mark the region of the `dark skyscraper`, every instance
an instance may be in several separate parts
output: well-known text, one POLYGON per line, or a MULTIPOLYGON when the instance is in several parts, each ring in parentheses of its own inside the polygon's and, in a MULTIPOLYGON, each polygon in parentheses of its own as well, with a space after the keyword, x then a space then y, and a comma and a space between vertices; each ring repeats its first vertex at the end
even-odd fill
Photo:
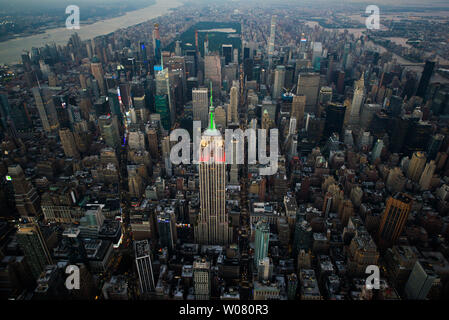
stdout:
POLYGON ((397 96, 392 96, 390 99, 389 103, 388 112, 390 114, 394 117, 396 117, 400 116, 402 110, 402 106, 403 100, 401 97, 397 96))
POLYGON ((401 152, 404 142, 405 138, 406 140, 408 130, 410 125, 409 121, 407 119, 399 118, 394 118, 390 120, 387 130, 390 138, 390 142, 389 147, 390 152, 396 153, 401 152))
POLYGON ((155 24, 154 26, 153 35, 153 40, 154 56, 155 64, 159 64, 161 61, 161 42, 159 28, 159 24, 155 24))
POLYGON ((33 223, 34 224, 23 225, 18 231, 17 236, 17 240, 24 253, 31 270, 33 276, 36 280, 42 271, 43 271, 45 266, 52 263, 52 259, 43 235, 40 228, 37 224, 33 223))
POLYGON ((173 212, 165 212, 160 214, 157 218, 158 230, 160 241, 161 247, 166 247, 170 250, 174 249, 176 242, 177 238, 176 229, 176 218, 173 212))
POLYGON ((435 66, 435 62, 432 62, 427 60, 423 71, 421 77, 416 94, 418 96, 425 98, 425 97, 433 71, 435 66))
POLYGON ((108 92, 108 100, 110 109, 110 113, 111 111, 112 115, 116 115, 121 121, 122 117, 122 114, 120 106, 119 98, 116 89, 109 89, 108 92))
POLYGON ((225 60, 225 64, 230 64, 228 63, 232 62, 233 46, 231 45, 223 44, 222 47, 222 55, 224 56, 225 60))
POLYGON ((19 214, 23 217, 36 216, 41 211, 40 204, 40 199, 38 193, 29 180, 26 178, 20 165, 14 165, 8 167, 8 173, 11 180, 14 188, 16 207, 19 214))
POLYGON ((343 94, 344 92, 344 87, 345 73, 344 71, 340 71, 338 72, 337 85, 337 89, 338 93, 343 94))
POLYGON ((8 126, 8 121, 11 112, 9 103, 8 98, 6 94, 1 93, 0 96, 0 116, 2 127, 3 125, 4 131, 8 126))
POLYGON ((436 157, 443 143, 444 137, 445 136, 441 134, 437 134, 433 136, 432 136, 429 142, 427 149, 427 158, 430 160, 435 160, 436 157))
POLYGON ((334 132, 340 135, 342 131, 344 119, 345 115, 346 107, 340 104, 331 103, 327 106, 326 111, 326 118, 324 132, 325 137, 330 137, 334 132))
POLYGON ((409 128, 407 132, 407 135, 404 141, 404 145, 403 152, 410 154, 415 151, 421 151, 426 150, 431 137, 432 131, 432 126, 430 123, 422 122, 411 120, 409 120, 409 128))
POLYGON ((146 47, 144 42, 140 42, 140 58, 143 64, 146 68, 148 67, 148 63, 147 52, 146 47))

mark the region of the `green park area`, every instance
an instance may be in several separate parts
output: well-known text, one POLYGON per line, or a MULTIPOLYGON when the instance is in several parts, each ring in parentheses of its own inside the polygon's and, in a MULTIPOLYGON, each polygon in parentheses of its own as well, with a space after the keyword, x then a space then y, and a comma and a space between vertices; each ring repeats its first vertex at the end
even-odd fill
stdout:
POLYGON ((201 55, 204 56, 204 43, 207 33, 209 42, 209 52, 220 51, 223 44, 232 44, 233 48, 241 49, 241 42, 240 38, 241 30, 241 26, 239 22, 210 22, 206 21, 204 22, 198 22, 183 33, 173 42, 168 45, 164 50, 174 50, 176 40, 181 40, 183 50, 195 50, 195 31, 198 30, 198 36, 199 50, 201 55))

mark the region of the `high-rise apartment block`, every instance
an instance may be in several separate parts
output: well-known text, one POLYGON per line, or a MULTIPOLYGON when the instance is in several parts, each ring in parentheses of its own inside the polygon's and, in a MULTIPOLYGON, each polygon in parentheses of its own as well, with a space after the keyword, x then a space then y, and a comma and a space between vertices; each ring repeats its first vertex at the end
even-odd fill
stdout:
POLYGON ((381 219, 379 231, 379 241, 389 244, 394 244, 402 232, 411 210, 412 204, 413 199, 409 195, 402 193, 397 193, 394 197, 390 197, 387 201, 385 209, 381 219))

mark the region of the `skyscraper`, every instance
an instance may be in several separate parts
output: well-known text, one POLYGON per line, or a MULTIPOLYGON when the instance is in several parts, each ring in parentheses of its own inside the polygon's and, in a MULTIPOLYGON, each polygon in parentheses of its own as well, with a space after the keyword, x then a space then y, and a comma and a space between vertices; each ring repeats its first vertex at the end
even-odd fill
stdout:
POLYGON ((216 55, 209 55, 205 56, 204 65, 205 70, 204 79, 212 81, 214 94, 217 98, 220 94, 220 93, 222 82, 221 61, 220 56, 215 54, 216 55))
POLYGON ((401 115, 402 109, 403 100, 401 97, 394 95, 392 97, 391 95, 389 102, 389 106, 388 110, 390 114, 394 117, 397 117, 401 115))
POLYGON ((415 264, 405 285, 405 293, 408 299, 417 300, 425 300, 429 292, 434 284, 440 281, 440 280, 432 265, 423 260, 417 260, 415 264))
POLYGON ((345 72, 342 70, 341 69, 338 73, 337 84, 337 92, 341 94, 343 94, 345 90, 345 72))
POLYGON ((420 97, 425 98, 431 77, 435 66, 435 62, 432 62, 427 60, 423 71, 421 77, 416 94, 416 95, 420 97))
POLYGON ((91 70, 92 74, 97 81, 99 86, 100 91, 102 95, 106 95, 106 87, 104 78, 104 74, 102 65, 98 58, 94 56, 92 60, 91 66, 91 70))
POLYGON ((204 56, 205 56, 209 54, 209 46, 208 35, 206 32, 204 43, 204 56))
POLYGON ((300 73, 298 77, 297 92, 297 96, 302 94, 306 96, 306 112, 317 113, 316 106, 318 97, 320 77, 319 73, 300 73))
POLYGON ((323 203, 323 208, 322 210, 324 214, 324 217, 327 218, 331 209, 332 205, 333 196, 331 192, 326 192, 323 203))
POLYGON ((117 116, 120 121, 123 117, 121 109, 120 102, 117 89, 109 89, 108 92, 108 100, 110 111, 112 114, 117 116))
POLYGON ((161 59, 161 42, 159 28, 159 24, 155 23, 157 24, 154 24, 153 37, 154 59, 158 64, 161 59))
POLYGON ((258 274, 258 280, 261 281, 268 281, 272 278, 273 272, 273 263, 270 257, 265 257, 262 259, 258 260, 257 265, 256 263, 258 274))
POLYGON ((420 187, 422 191, 427 190, 429 190, 431 183, 436 167, 435 161, 433 160, 432 160, 428 163, 427 163, 422 173, 419 181, 420 187))
POLYGON ((39 214, 41 210, 40 205, 40 199, 38 194, 36 190, 29 180, 25 176, 21 166, 17 164, 8 167, 8 174, 10 179, 11 179, 14 190, 14 197, 18 213, 23 217, 33 217, 39 214))
POLYGON ((296 274, 295 273, 291 273, 293 274, 287 275, 287 291, 288 299, 291 300, 295 300, 297 291, 298 283, 298 278, 296 274))
POLYGON ((435 160, 440 149, 443 143, 444 137, 445 139, 444 135, 440 134, 435 134, 437 135, 432 136, 428 145, 427 151, 428 159, 431 160, 435 160))
POLYGON ((201 125, 203 128, 207 126, 208 122, 208 100, 209 102, 208 95, 208 89, 206 88, 201 88, 197 89, 193 89, 192 92, 193 115, 193 120, 196 121, 201 121, 201 125))
POLYGON ((395 243, 398 238, 401 234, 404 226, 406 222, 412 206, 412 199, 409 195, 402 193, 397 193, 394 197, 390 197, 387 201, 385 209, 381 219, 379 231, 379 239, 381 243, 390 245, 395 243))
POLYGON ((44 102, 46 98, 43 95, 44 91, 37 87, 32 89, 32 91, 36 104, 41 122, 43 127, 46 132, 51 132, 51 130, 55 128, 53 128, 53 121, 50 121, 51 116, 48 113, 46 105, 48 104, 44 103, 44 102))
POLYGON ((178 56, 182 56, 182 54, 181 41, 179 40, 177 40, 175 44, 175 55, 178 56))
POLYGON ((267 222, 263 220, 261 220, 256 223, 255 230, 255 243, 254 262, 256 266, 257 266, 260 260, 265 258, 268 254, 269 239, 270 233, 269 226, 267 222))
POLYGON ((274 83, 272 89, 272 99, 276 99, 280 98, 282 91, 284 87, 286 70, 285 68, 286 67, 281 65, 276 67, 275 74, 274 83))
MULTIPOLYGON (((53 123, 54 129, 59 128, 70 127, 70 122, 69 109, 67 105, 68 100, 66 95, 61 95, 53 95, 46 104, 46 107, 49 113, 50 119, 53 123)), ((73 117, 73 112, 72 115, 73 117)))
POLYGON ((161 123, 165 130, 169 130, 174 121, 175 117, 175 106, 173 102, 173 98, 172 91, 170 85, 170 80, 168 67, 164 69, 162 64, 161 68, 162 70, 157 72, 155 76, 156 84, 156 89, 155 102, 156 112, 161 115, 161 123))
POLYGON ((172 174, 172 163, 170 160, 170 141, 169 136, 166 136, 162 139, 161 144, 162 157, 165 167, 165 168, 167 175, 171 176, 172 174))
POLYGON ((288 136, 295 135, 297 131, 297 123, 296 118, 292 117, 290 119, 289 125, 288 136))
POLYGON ((234 84, 231 88, 230 93, 230 102, 227 115, 228 117, 228 123, 237 124, 239 123, 238 104, 239 98, 239 94, 238 89, 234 84))
POLYGON ((144 133, 136 128, 131 128, 129 131, 128 136, 128 140, 129 148, 132 150, 140 151, 144 151, 145 149, 145 137, 144 133))
POLYGON ((302 128, 303 126, 304 120, 304 116, 306 101, 306 96, 304 95, 296 95, 293 97, 291 113, 291 118, 295 118, 297 123, 297 128, 302 128))
POLYGON ((410 161, 407 172, 407 177, 415 182, 418 182, 424 169, 426 162, 426 157, 424 153, 422 152, 414 152, 410 161))
POLYGON ((159 146, 158 139, 157 130, 149 125, 146 126, 146 131, 149 149, 150 154, 152 159, 156 159, 155 160, 159 159, 159 149, 158 144, 159 146))
POLYGON ((298 254, 301 250, 305 250, 307 253, 312 247, 313 241, 312 234, 313 236, 312 228, 310 224, 307 220, 296 217, 294 237, 293 248, 295 254, 298 254))
POLYGON ((399 167, 395 167, 391 169, 390 168, 386 183, 386 188, 391 192, 401 192, 404 188, 406 181, 406 179, 402 171, 399 167))
POLYGON ((326 116, 324 132, 325 137, 330 137, 334 133, 341 134, 342 132, 345 115, 346 107, 340 104, 332 103, 327 106, 326 111, 326 116))
POLYGON ((140 290, 141 294, 148 293, 154 291, 155 287, 150 247, 148 240, 143 240, 134 242, 134 247, 136 263, 139 278, 140 290))
POLYGON ((312 63, 314 70, 315 71, 320 72, 322 54, 323 50, 323 47, 321 42, 314 42, 313 44, 312 59, 312 63))
POLYGON ((424 121, 414 121, 413 119, 409 119, 408 122, 409 124, 403 144, 403 152, 407 154, 412 154, 413 152, 425 150, 432 135, 434 126, 430 122, 424 121))
POLYGON ((168 95, 156 95, 155 98, 155 110, 160 116, 160 121, 162 126, 165 130, 169 130, 171 126, 170 122, 170 112, 168 99, 168 95))
POLYGON ((383 150, 384 146, 383 140, 379 139, 378 139, 375 144, 372 151, 371 158, 371 162, 373 163, 379 158, 380 158, 382 150, 383 150))
POLYGON ((195 300, 207 300, 210 298, 211 290, 211 274, 210 263, 204 259, 194 261, 193 266, 193 280, 194 284, 195 300))
POLYGON ((217 126, 220 130, 220 128, 225 129, 227 128, 227 119, 226 110, 221 106, 217 106, 219 107, 215 108, 215 117, 217 126))
POLYGON ((203 134, 200 145, 199 166, 199 175, 200 207, 200 211, 194 233, 196 242, 200 244, 216 244, 224 245, 229 244, 232 239, 232 229, 230 226, 225 204, 226 198, 225 190, 226 174, 226 168, 224 146, 224 142, 219 131, 216 129, 214 117, 214 108, 212 102, 212 90, 211 88, 210 115, 209 127, 203 134))
POLYGON ((10 107, 7 94, 0 93, 0 109, 1 125, 3 128, 2 133, 6 132, 6 131, 9 126, 9 121, 11 114, 11 107, 10 107))
POLYGON ((350 216, 351 218, 354 214, 354 209, 352 201, 348 199, 346 199, 341 202, 338 209, 339 217, 343 225, 343 226, 347 226, 350 216))
POLYGON ((130 196, 139 198, 143 193, 145 188, 144 183, 142 177, 139 173, 139 166, 137 165, 129 165, 127 166, 128 178, 128 188, 130 196))
POLYGON ((352 125, 359 125, 360 115, 360 110, 363 102, 364 96, 364 73, 362 73, 362 75, 360 79, 356 82, 355 87, 354 93, 349 116, 350 117, 349 122, 352 125))
POLYGON ((71 132, 69 128, 63 128, 59 130, 59 134, 60 138, 66 157, 71 158, 79 158, 80 155, 78 150, 77 149, 73 133, 71 132))
POLYGON ((268 130, 272 127, 273 123, 273 122, 270 117, 267 109, 266 108, 263 112, 261 122, 261 128, 267 130, 268 130))
POLYGON ((222 47, 222 55, 225 59, 225 63, 226 65, 232 62, 233 54, 233 48, 232 44, 223 44, 222 47))
POLYGON ((175 247, 177 239, 176 226, 176 219, 174 211, 168 211, 166 208, 166 211, 162 213, 157 216, 158 230, 161 247, 166 247, 170 250, 173 250, 175 247))
POLYGON ((17 233, 17 240, 21 248, 24 253, 31 270, 33 276, 36 280, 38 278, 46 265, 52 264, 52 259, 43 235, 38 224, 34 223, 30 223, 20 227, 17 233))
POLYGON ((139 53, 139 59, 144 67, 148 70, 147 68, 148 66, 147 54, 145 42, 140 42, 139 45, 140 48, 139 53))
POLYGON ((332 87, 330 87, 324 86, 326 87, 321 87, 319 93, 319 103, 324 107, 329 103, 332 101, 332 97, 333 93, 332 91, 332 87))
POLYGON ((108 146, 114 148, 118 147, 120 142, 120 135, 117 123, 116 117, 114 115, 114 118, 109 115, 103 115, 99 117, 98 122, 102 138, 103 138, 108 146))

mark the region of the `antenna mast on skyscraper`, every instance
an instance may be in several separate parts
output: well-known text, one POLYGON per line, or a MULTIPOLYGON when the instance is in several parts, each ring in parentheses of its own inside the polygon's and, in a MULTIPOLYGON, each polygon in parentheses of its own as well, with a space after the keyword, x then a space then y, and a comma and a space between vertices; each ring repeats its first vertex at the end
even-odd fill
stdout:
POLYGON ((213 90, 212 81, 210 81, 210 107, 209 111, 210 115, 210 120, 209 129, 214 130, 215 128, 214 114, 213 99, 213 90))

